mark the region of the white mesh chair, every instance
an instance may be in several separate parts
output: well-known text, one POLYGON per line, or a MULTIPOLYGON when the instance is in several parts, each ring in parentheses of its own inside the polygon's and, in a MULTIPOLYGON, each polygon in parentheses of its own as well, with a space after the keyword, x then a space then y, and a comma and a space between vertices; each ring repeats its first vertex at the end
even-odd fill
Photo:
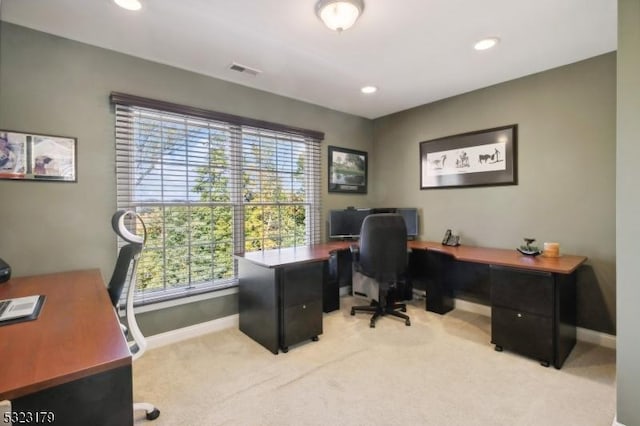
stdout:
MULTIPOLYGON (((146 241, 146 228, 142 219, 136 212, 129 210, 119 210, 112 216, 112 226, 117 235, 128 243, 120 249, 112 277, 108 286, 109 295, 114 308, 118 310, 120 298, 124 287, 128 284, 125 312, 126 325, 121 325, 125 336, 130 335, 133 339, 128 342, 133 362, 145 352, 147 345, 146 340, 139 328, 134 315, 133 303, 136 284, 136 272, 138 262, 146 241), (124 222, 128 216, 133 222, 138 221, 141 226, 142 236, 131 233, 124 222)), ((160 411, 152 404, 143 402, 133 403, 133 411, 145 410, 147 420, 154 420, 159 417, 160 411)))

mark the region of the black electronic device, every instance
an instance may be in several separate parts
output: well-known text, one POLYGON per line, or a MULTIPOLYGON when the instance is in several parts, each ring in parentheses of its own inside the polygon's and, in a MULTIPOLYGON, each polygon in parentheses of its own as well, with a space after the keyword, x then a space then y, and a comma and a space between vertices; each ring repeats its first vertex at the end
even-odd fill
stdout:
POLYGON ((418 208, 397 208, 396 213, 402 215, 407 229, 407 235, 408 239, 414 239, 418 236, 419 232, 419 225, 418 208))
POLYGON ((2 259, 0 257, 0 283, 8 281, 11 277, 11 269, 9 265, 2 259))
POLYGON ((448 246, 458 246, 459 244, 459 236, 457 235, 453 235, 451 230, 447 229, 445 233, 444 237, 442 241, 442 244, 448 246))
POLYGON ((350 209, 338 210, 331 210, 329 216, 329 237, 333 238, 354 239, 359 237, 361 227, 365 217, 369 215, 371 211, 370 209, 360 209, 348 208, 350 209))

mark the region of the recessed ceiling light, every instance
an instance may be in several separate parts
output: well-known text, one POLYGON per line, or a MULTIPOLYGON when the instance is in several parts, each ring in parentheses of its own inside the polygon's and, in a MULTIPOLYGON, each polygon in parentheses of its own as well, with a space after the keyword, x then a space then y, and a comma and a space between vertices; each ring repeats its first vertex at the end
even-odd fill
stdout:
POLYGON ((365 86, 361 88, 361 92, 365 94, 370 94, 374 93, 378 90, 377 87, 373 86, 365 86))
POLYGON ((114 0, 115 3, 119 6, 125 9, 135 11, 140 10, 142 6, 139 0, 114 0))
POLYGON ((473 47, 477 50, 486 50, 491 48, 495 46, 501 40, 497 37, 490 37, 481 40, 477 42, 473 47))

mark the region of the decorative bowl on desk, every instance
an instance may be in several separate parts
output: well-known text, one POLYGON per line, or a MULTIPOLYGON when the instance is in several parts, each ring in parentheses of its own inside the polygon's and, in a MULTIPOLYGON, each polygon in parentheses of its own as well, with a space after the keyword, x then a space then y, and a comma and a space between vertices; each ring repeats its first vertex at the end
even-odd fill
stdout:
POLYGON ((543 252, 536 246, 532 246, 531 244, 536 240, 533 238, 524 238, 524 240, 526 244, 521 246, 517 248, 518 251, 523 254, 529 256, 537 256, 541 254, 543 252))
POLYGON ((519 247, 516 249, 522 254, 529 256, 537 256, 541 254, 542 252, 538 249, 534 247, 533 250, 528 249, 523 246, 519 247))

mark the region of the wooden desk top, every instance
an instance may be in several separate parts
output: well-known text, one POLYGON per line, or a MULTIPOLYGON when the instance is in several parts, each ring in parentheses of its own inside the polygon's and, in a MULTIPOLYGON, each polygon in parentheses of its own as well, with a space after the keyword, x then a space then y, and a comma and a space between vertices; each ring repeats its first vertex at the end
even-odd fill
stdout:
POLYGON ((0 326, 0 400, 13 399, 50 387, 122 366, 131 365, 131 356, 100 273, 97 269, 18 278, 14 278, 0 285, 0 299, 42 294, 47 297, 36 320, 0 326))
POLYGON ((241 254, 236 254, 237 257, 243 258, 257 264, 271 268, 299 263, 313 262, 327 260, 332 252, 339 250, 348 250, 351 242, 345 241, 338 241, 321 244, 269 250, 249 252, 241 254))
MULTIPOLYGON (((567 274, 571 273, 587 260, 585 256, 563 255, 557 258, 548 258, 541 256, 534 257, 523 255, 516 250, 475 247, 462 245, 455 247, 444 246, 440 242, 420 241, 408 241, 408 248, 412 249, 437 251, 452 256, 455 260, 496 265, 547 272, 567 274)), ((257 264, 271 268, 299 263, 319 261, 328 259, 333 251, 349 249, 350 245, 358 242, 336 241, 324 244, 244 253, 236 255, 257 264)))
POLYGON ((566 255, 562 255, 556 258, 549 258, 542 256, 527 256, 520 253, 517 250, 475 247, 462 245, 455 247, 445 246, 439 242, 419 241, 409 241, 409 247, 413 249, 419 249, 435 251, 450 255, 457 260, 478 263, 503 266, 547 272, 569 274, 574 271, 588 259, 584 256, 566 255))

